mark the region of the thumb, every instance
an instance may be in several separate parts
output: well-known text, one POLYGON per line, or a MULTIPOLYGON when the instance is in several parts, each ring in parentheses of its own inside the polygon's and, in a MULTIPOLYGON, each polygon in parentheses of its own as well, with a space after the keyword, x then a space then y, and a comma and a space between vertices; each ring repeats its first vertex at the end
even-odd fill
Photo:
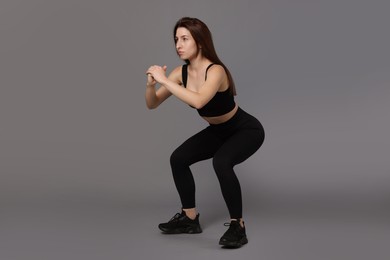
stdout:
POLYGON ((165 71, 167 70, 167 66, 165 64, 163 67, 164 72, 165 71))

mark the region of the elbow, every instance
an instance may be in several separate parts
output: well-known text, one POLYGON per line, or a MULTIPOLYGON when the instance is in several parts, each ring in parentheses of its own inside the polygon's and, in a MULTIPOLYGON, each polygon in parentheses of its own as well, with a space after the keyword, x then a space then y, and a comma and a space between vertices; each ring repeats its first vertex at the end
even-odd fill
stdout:
POLYGON ((194 107, 194 108, 198 110, 202 108, 204 106, 197 105, 192 107, 194 107))
POLYGON ((195 103, 191 105, 196 109, 200 109, 203 108, 206 104, 207 103, 199 100, 198 102, 193 102, 195 103))
POLYGON ((159 103, 154 100, 151 100, 147 98, 145 99, 146 103, 146 107, 150 110, 154 109, 158 107, 159 103))
POLYGON ((152 110, 156 108, 157 106, 157 105, 150 102, 146 102, 146 107, 150 110, 152 110))
POLYGON ((149 110, 153 110, 153 109, 157 108, 157 106, 149 104, 146 104, 146 106, 149 110))

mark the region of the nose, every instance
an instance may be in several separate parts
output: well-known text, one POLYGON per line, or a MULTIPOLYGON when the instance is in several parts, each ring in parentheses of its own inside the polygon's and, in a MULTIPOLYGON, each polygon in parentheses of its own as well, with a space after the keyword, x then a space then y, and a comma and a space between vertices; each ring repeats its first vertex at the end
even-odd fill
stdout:
POLYGON ((178 51, 180 47, 181 49, 182 45, 180 41, 179 39, 176 43, 176 48, 178 51))

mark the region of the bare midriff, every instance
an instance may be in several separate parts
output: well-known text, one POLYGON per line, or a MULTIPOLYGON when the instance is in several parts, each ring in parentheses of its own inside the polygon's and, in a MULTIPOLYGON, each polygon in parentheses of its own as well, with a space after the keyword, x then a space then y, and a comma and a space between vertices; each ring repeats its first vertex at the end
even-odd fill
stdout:
POLYGON ((223 123, 227 121, 232 118, 237 111, 238 109, 238 105, 236 104, 234 108, 229 112, 223 115, 214 117, 201 117, 204 119, 209 123, 212 124, 218 124, 223 123))

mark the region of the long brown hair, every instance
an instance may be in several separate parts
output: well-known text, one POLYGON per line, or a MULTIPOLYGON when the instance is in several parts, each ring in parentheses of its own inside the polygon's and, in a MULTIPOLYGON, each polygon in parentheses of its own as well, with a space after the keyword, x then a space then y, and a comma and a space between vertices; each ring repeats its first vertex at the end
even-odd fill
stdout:
MULTIPOLYGON (((202 48, 202 55, 213 63, 220 65, 223 67, 227 74, 228 79, 229 83, 229 89, 231 94, 236 95, 236 91, 234 82, 230 72, 226 66, 222 62, 217 55, 215 49, 213 42, 211 33, 207 25, 200 20, 196 18, 186 17, 182 17, 184 18, 179 19, 176 24, 174 28, 173 35, 176 44, 176 33, 178 28, 181 27, 185 28, 189 30, 197 45, 197 46, 202 48)), ((186 61, 187 65, 189 62, 187 59, 186 61)))

